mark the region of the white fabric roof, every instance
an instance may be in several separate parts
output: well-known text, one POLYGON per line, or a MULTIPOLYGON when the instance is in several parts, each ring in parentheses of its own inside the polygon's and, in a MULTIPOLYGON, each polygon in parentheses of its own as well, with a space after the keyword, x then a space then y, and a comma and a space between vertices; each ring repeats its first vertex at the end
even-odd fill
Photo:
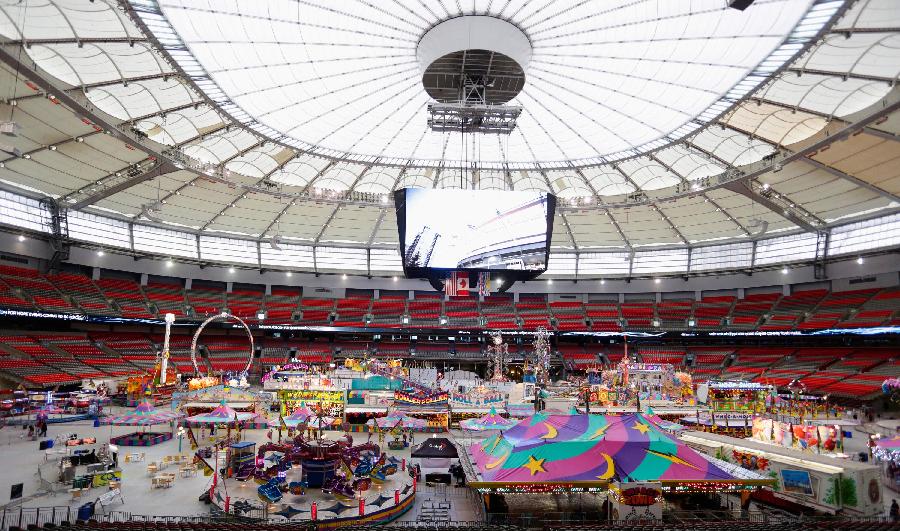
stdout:
MULTIPOLYGON (((560 197, 551 270, 570 253, 579 253, 578 266, 619 269, 629 249, 649 251, 746 242, 759 237, 790 235, 807 230, 797 219, 819 220, 822 227, 880 217, 889 224, 900 194, 896 113, 888 114, 852 136, 751 180, 756 192, 719 186, 722 177, 766 167, 767 161, 800 150, 897 101, 892 84, 900 75, 898 11, 891 0, 860 2, 757 1, 745 12, 724 9, 718 0, 685 5, 671 2, 618 3, 532 2, 473 2, 476 11, 503 15, 531 34, 535 52, 518 102, 527 109, 511 137, 477 138, 479 168, 461 172, 459 135, 427 132, 422 109, 426 97, 414 59, 415 37, 430 25, 459 11, 456 2, 395 3, 391 14, 354 1, 298 25, 297 8, 321 14, 323 2, 264 1, 210 6, 185 0, 133 1, 130 13, 113 1, 32 0, 0 7, 0 33, 60 89, 129 134, 140 133, 136 140, 105 134, 81 110, 68 108, 29 83, 29 73, 5 65, 0 72, 7 100, 15 100, 14 120, 22 127, 17 137, 3 137, 24 155, 4 155, 0 186, 23 196, 51 195, 72 204, 125 179, 134 164, 150 162, 150 148, 193 166, 141 181, 94 202, 83 211, 114 227, 114 219, 152 228, 135 230, 134 249, 197 258, 194 233, 240 239, 283 238, 282 251, 259 260, 274 265, 313 263, 311 247, 369 247, 396 254, 397 232, 390 192, 407 186, 550 191, 560 197), (771 65, 802 49, 804 34, 810 49, 778 70, 771 65), (181 71, 194 58, 200 76, 189 79, 181 71), (790 35, 789 55, 769 56, 790 35), (208 99, 217 86, 234 104, 208 99), (245 127, 245 117, 254 116, 269 128, 245 127), (184 41, 190 50, 179 54, 173 46, 184 41), (292 107, 270 113, 288 99, 292 107), (747 94, 732 98, 737 86, 747 94), (773 69, 757 79, 759 68, 773 69), (764 184, 768 199, 758 196, 764 184)), ((684 268, 681 252, 639 254, 640 270, 684 268)), ((386 254, 377 269, 396 272, 397 263, 386 254)), ((775 253, 777 263, 792 255, 775 253)))

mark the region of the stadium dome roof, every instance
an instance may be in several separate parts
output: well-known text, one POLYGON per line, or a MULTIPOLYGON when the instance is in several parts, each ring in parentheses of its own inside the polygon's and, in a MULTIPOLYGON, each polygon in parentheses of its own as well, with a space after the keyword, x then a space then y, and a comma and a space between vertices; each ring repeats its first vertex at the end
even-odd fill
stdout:
MULTIPOLYGON (((758 0, 744 12, 726 8, 721 0, 682 2, 499 1, 341 2, 272 0, 221 4, 188 0, 27 1, 0 6, 5 109, 22 130, 2 142, 10 152, 0 169, 6 223, 45 231, 28 210, 31 198, 50 195, 70 207, 71 236, 99 244, 161 255, 262 265, 303 267, 312 247, 371 249, 364 262, 383 261, 385 271, 397 271, 397 234, 390 192, 405 187, 547 190, 561 198, 553 239, 554 253, 583 267, 593 259, 602 270, 615 253, 700 250, 721 257, 773 239, 815 246, 816 236, 865 219, 897 233, 900 186, 896 82, 900 73, 900 11, 892 1, 758 0), (445 21, 474 15, 491 17, 520 31, 529 42, 522 89, 510 103, 524 109, 511 135, 466 135, 430 131, 418 47, 425 34, 445 21), (271 251, 258 244, 277 239, 271 251)), ((797 257, 790 245, 774 255, 773 263, 797 257)))

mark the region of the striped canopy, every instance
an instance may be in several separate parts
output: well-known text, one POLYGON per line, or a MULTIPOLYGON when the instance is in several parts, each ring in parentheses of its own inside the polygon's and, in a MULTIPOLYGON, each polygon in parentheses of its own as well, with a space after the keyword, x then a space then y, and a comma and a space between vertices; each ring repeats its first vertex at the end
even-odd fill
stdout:
POLYGON ((534 405, 530 403, 518 403, 514 404, 506 404, 506 411, 510 417, 522 418, 530 416, 535 413, 534 409, 534 405))
POLYGON ((147 426, 167 423, 171 421, 183 417, 182 413, 175 411, 160 410, 155 408, 149 401, 143 400, 135 409, 130 412, 116 415, 108 415, 102 419, 101 423, 108 425, 133 426, 147 426))
POLYGON ((251 419, 256 417, 256 413, 242 412, 238 412, 222 401, 219 406, 209 412, 196 415, 187 418, 186 420, 190 425, 231 424, 251 419))
POLYGON ((370 426, 376 425, 379 429, 392 429, 396 427, 407 429, 423 429, 428 425, 425 420, 413 417, 401 412, 393 412, 387 416, 368 420, 366 424, 370 426))
POLYGON ((876 447, 884 450, 891 451, 900 451, 900 435, 894 436, 896 437, 878 439, 875 443, 876 447))
POLYGON ((502 433, 470 446, 470 452, 483 482, 512 483, 632 481, 711 481, 736 479, 664 431, 640 413, 620 415, 550 414, 542 412, 524 420, 502 433))
POLYGON ((515 426, 520 421, 504 418, 497 413, 494 407, 491 407, 489 413, 481 418, 473 419, 467 419, 459 422, 460 426, 463 430, 476 432, 492 430, 504 430, 515 426))

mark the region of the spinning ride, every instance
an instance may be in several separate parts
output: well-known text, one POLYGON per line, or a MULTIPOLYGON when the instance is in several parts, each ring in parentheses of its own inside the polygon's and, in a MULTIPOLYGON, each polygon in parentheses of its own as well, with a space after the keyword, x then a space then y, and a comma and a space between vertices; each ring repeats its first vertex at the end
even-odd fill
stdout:
POLYGON ((175 315, 168 312, 165 316, 165 329, 163 346, 161 351, 157 352, 153 372, 145 375, 129 377, 126 382, 126 406, 137 406, 146 399, 152 399, 154 403, 160 404, 170 399, 178 384, 177 369, 169 367, 170 350, 169 352, 171 327, 175 320, 175 315))

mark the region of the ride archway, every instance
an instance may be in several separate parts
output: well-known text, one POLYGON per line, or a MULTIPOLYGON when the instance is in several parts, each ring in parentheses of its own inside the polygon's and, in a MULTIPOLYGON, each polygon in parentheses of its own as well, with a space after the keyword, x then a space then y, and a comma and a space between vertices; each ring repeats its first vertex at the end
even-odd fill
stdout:
POLYGON ((232 320, 240 323, 246 332, 250 343, 250 347, 246 365, 241 374, 247 374, 251 366, 254 352, 254 339, 248 325, 242 319, 227 312, 223 312, 219 314, 208 318, 202 323, 193 336, 191 347, 191 359, 195 372, 195 376, 201 376, 197 362, 197 345, 199 337, 207 325, 216 321, 225 321, 232 320))

